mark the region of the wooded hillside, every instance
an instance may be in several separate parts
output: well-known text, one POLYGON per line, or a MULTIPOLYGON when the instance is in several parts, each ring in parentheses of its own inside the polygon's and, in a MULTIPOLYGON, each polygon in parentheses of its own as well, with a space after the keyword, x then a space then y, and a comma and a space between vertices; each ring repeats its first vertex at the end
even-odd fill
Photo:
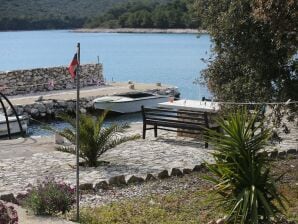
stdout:
MULTIPOLYGON (((0 9, 0 30, 21 30, 44 29, 55 29, 72 28, 83 27, 87 21, 102 14, 114 6, 118 3, 124 3, 130 0, 25 0, 1 0, 0 9)), ((150 2, 155 2, 158 0, 147 0, 150 2)), ((165 2, 168 0, 158 1, 159 2, 165 2)))
POLYGON ((92 28, 102 27, 111 28, 159 28, 163 29, 174 28, 192 28, 197 29, 200 25, 200 21, 194 8, 194 0, 174 0, 167 2, 155 2, 143 0, 135 0, 118 4, 114 6, 105 13, 93 19, 86 24, 87 27, 92 28))

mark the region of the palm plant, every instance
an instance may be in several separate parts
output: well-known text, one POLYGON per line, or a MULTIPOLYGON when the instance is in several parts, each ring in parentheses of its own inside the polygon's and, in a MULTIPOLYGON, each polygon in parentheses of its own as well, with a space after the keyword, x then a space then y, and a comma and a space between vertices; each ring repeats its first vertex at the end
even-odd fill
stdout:
POLYGON ((254 115, 249 115, 246 109, 242 109, 230 114, 225 119, 220 117, 217 121, 222 130, 220 133, 210 130, 207 136, 214 146, 214 154, 215 164, 207 164, 208 168, 215 175, 206 178, 216 184, 213 190, 218 196, 217 199, 220 206, 227 210, 227 222, 232 223, 249 224, 268 223, 270 219, 281 213, 285 209, 284 202, 286 199, 278 192, 276 184, 278 178, 274 179, 270 173, 270 169, 268 165, 268 158, 264 152, 264 148, 270 136, 270 130, 263 127, 263 122, 257 121, 258 113, 254 115))
MULTIPOLYGON (((79 127, 80 135, 80 156, 85 159, 87 167, 88 166, 94 167, 98 165, 98 158, 104 153, 108 150, 122 143, 127 141, 134 140, 140 137, 139 135, 125 136, 122 134, 127 125, 123 125, 113 124, 107 127, 103 127, 103 124, 108 112, 104 111, 95 121, 92 116, 80 114, 80 129, 79 127)), ((59 134, 67 139, 72 143, 75 144, 76 134, 74 130, 70 128, 66 128, 61 132, 59 134)), ((71 124, 74 129, 76 127, 76 123, 74 118, 68 115, 62 115, 61 118, 71 124)), ((74 149, 63 149, 66 151, 74 153, 74 149)))

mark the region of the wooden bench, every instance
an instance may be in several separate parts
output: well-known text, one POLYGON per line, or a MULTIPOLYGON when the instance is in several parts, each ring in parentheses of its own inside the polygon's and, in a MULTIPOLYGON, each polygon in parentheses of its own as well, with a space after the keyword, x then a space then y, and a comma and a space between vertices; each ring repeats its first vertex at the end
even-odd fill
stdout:
MULTIPOLYGON (((183 110, 178 110, 180 111, 175 110, 159 108, 146 108, 142 105, 143 129, 143 140, 146 136, 146 130, 154 130, 154 136, 157 137, 157 129, 176 132, 183 133, 188 133, 193 135, 197 135, 201 133, 205 133, 207 128, 209 128, 208 116, 206 112, 193 111, 183 110), (147 125, 154 126, 148 129, 147 125)), ((205 148, 208 148, 208 143, 206 140, 205 144, 205 148)))

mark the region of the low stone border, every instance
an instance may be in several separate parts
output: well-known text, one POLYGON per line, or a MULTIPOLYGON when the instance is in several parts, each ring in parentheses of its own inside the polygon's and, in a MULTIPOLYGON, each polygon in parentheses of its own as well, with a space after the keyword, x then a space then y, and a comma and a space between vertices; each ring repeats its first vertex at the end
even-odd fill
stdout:
MULTIPOLYGON (((114 186, 121 187, 133 184, 141 184, 145 182, 152 181, 159 179, 165 179, 171 177, 181 177, 185 175, 190 174, 193 172, 203 172, 207 171, 206 164, 202 163, 202 164, 194 166, 194 169, 189 169, 173 168, 169 171, 170 170, 164 170, 158 173, 153 174, 149 172, 146 176, 126 175, 122 175, 110 177, 108 180, 102 180, 95 184, 89 183, 84 183, 80 184, 80 190, 87 191, 91 190, 96 191, 101 190, 99 189, 106 190, 114 186)), ((290 149, 286 151, 280 151, 282 152, 275 151, 268 153, 268 157, 274 159, 284 159, 290 156, 294 156, 298 155, 298 150, 294 149, 290 149)), ((13 203, 18 204, 18 200, 24 197, 24 193, 20 193, 16 195, 15 196, 13 193, 0 195, 0 200, 13 203)))
MULTIPOLYGON (((144 177, 137 176, 133 175, 122 175, 110 177, 108 180, 102 180, 99 182, 94 184, 90 183, 84 183, 80 184, 80 190, 85 191, 91 191, 89 190, 97 191, 101 189, 106 190, 112 187, 121 187, 133 184, 141 184, 145 182, 152 181, 159 179, 164 179, 172 177, 181 177, 185 175, 189 174, 193 172, 202 172, 206 171, 206 165, 204 163, 195 166, 193 169, 186 169, 172 168, 170 172, 168 170, 164 170, 160 172, 155 174, 149 173, 144 177)), ((24 198, 24 193, 19 193, 15 195, 12 193, 0 195, 0 200, 7 202, 10 202, 15 204, 19 204, 20 199, 24 198)))
POLYGON ((273 159, 284 159, 290 156, 294 156, 298 154, 298 150, 294 149, 289 149, 285 151, 279 151, 281 152, 275 151, 271 151, 273 152, 268 153, 268 156, 273 159))

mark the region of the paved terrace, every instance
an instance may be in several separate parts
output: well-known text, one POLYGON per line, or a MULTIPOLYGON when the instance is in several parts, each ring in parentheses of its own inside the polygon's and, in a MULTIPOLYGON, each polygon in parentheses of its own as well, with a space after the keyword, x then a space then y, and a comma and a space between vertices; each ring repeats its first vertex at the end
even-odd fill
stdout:
MULTIPOLYGON (((155 139, 152 132, 148 131, 148 136, 145 140, 141 139, 124 143, 109 151, 104 154, 101 159, 110 162, 110 164, 94 168, 81 168, 80 178, 82 183, 92 183, 93 185, 114 176, 125 175, 126 179, 133 175, 145 178, 148 173, 156 174, 164 170, 170 170, 173 168, 186 168, 193 169, 195 165, 199 165, 205 160, 209 160, 211 149, 204 149, 204 143, 194 141, 190 138, 176 137, 174 133, 160 132, 159 137, 155 139)), ((54 137, 48 137, 46 138, 31 138, 0 141, 0 195, 11 193, 17 194, 24 191, 32 184, 36 184, 36 180, 42 180, 47 177, 54 177, 70 183, 75 184, 75 156, 71 154, 55 151, 54 137)), ((142 124, 138 123, 133 125, 129 132, 130 134, 141 133, 141 129, 142 124)))
MULTIPOLYGON (((94 168, 81 168, 80 178, 82 183, 92 184, 91 187, 103 181, 107 181, 111 177, 125 175, 126 180, 133 175, 144 178, 150 173, 155 175, 160 172, 166 170, 170 172, 172 168, 187 169, 193 169, 196 165, 200 165, 205 160, 210 162, 212 149, 213 148, 205 149, 203 142, 194 141, 193 139, 184 137, 177 137, 176 133, 164 132, 160 131, 158 139, 153 137, 153 131, 148 131, 146 140, 141 139, 124 143, 107 152, 102 156, 101 160, 110 162, 110 164, 94 168)), ((9 193, 18 193, 23 192, 32 184, 36 184, 36 180, 42 180, 47 177, 54 177, 73 184, 75 183, 75 156, 70 154, 56 151, 53 136, 46 138, 31 138, 0 141, 0 196, 9 193)), ((270 146, 269 151, 276 147, 279 151, 286 150, 298 150, 298 146, 297 129, 292 129, 290 135, 284 136, 284 141, 274 147, 270 146)), ((132 124, 128 134, 141 133, 142 127, 141 122, 132 124)))

